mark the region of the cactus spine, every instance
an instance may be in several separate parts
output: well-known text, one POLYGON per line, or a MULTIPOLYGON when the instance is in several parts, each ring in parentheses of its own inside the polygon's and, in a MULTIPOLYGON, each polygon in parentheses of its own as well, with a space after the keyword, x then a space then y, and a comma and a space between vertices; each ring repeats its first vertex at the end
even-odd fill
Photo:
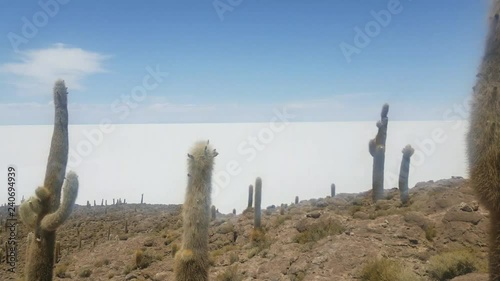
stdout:
POLYGON ((331 196, 332 198, 335 197, 336 191, 336 186, 333 182, 331 185, 331 196))
POLYGON ((256 180, 255 185, 255 195, 254 224, 254 229, 260 229, 261 227, 261 205, 262 185, 262 181, 260 177, 259 176, 256 180))
POLYGON ((410 164, 410 159, 412 155, 413 155, 415 150, 410 146, 412 145, 408 145, 404 147, 402 151, 403 155, 400 168, 399 181, 400 199, 403 204, 407 204, 409 200, 409 187, 408 183, 410 164))
POLYGON ((55 117, 53 133, 43 186, 36 189, 35 194, 23 203, 20 207, 20 216, 23 223, 34 232, 29 242, 26 257, 25 275, 26 281, 52 281, 56 232, 57 228, 64 223, 71 213, 78 193, 78 176, 73 172, 68 172, 65 183, 66 166, 68 157, 68 130, 67 89, 63 80, 55 81, 54 92, 55 117), (61 188, 64 194, 61 203, 61 188))
POLYGON ((208 233, 210 214, 212 183, 211 185, 214 159, 218 154, 215 149, 211 148, 208 142, 197 142, 188 155, 188 167, 189 173, 184 205, 182 209, 183 215, 183 232, 181 249, 176 253, 175 257, 174 272, 176 281, 208 281, 209 260, 208 247, 208 233))
POLYGON ((248 204, 247 209, 248 209, 252 208, 253 204, 253 186, 251 185, 249 186, 248 197, 248 204))
POLYGON ((372 198, 373 202, 383 199, 384 193, 384 174, 385 154, 387 133, 388 119, 387 115, 389 110, 389 104, 384 104, 382 108, 381 115, 381 119, 376 123, 378 130, 376 137, 369 142, 369 151, 373 159, 372 187, 372 198))
POLYGON ((469 131, 467 137, 467 150, 471 184, 475 191, 480 202, 489 210, 490 216, 489 271, 489 281, 500 281, 500 163, 500 100, 498 96, 498 85, 500 85, 500 74, 499 70, 500 60, 500 25, 499 20, 500 0, 493 0, 490 9, 489 29, 484 54, 475 86, 473 90, 469 131))

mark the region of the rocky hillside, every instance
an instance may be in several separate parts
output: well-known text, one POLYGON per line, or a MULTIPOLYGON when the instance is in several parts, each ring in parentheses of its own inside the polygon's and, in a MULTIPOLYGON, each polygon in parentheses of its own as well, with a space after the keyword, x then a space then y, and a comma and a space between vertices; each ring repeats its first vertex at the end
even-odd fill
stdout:
MULTIPOLYGON (((211 222, 210 235, 211 263, 211 280, 229 281, 234 280, 307 280, 329 281, 358 280, 410 281, 417 280, 487 280, 487 244, 488 214, 476 201, 467 180, 459 178, 419 183, 410 190, 411 203, 401 207, 398 190, 386 190, 386 199, 372 205, 369 194, 340 194, 334 198, 310 199, 284 208, 271 206, 264 210, 262 218, 265 233, 253 232, 253 210, 247 210, 240 214, 219 215, 211 222)), ((56 265, 57 280, 173 280, 173 255, 181 242, 182 223, 180 213, 182 206, 174 205, 123 204, 111 206, 78 206, 64 226, 57 231, 60 248, 60 259, 56 265)), ((21 225, 17 236, 19 243, 17 271, 22 273, 25 254, 26 229, 21 225)), ((2 251, 3 261, 0 266, 0 280, 21 280, 9 271, 2 251)), ((2 244, 6 241, 8 232, 2 227, 0 239, 2 244)), ((5 221, 7 210, 1 207, 0 218, 5 221)))

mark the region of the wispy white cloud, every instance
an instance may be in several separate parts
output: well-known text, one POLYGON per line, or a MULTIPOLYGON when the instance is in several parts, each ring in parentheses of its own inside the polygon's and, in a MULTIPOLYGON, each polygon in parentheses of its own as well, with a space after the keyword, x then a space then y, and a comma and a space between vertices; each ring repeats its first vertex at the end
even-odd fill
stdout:
MULTIPOLYGON (((340 95, 324 98, 315 98, 291 101, 272 104, 268 103, 254 104, 222 103, 224 102, 207 104, 188 102, 174 102, 163 96, 152 96, 143 102, 127 108, 122 104, 127 110, 116 111, 112 104, 92 103, 69 103, 70 120, 74 124, 94 124, 99 123, 105 119, 113 123, 164 123, 245 122, 266 122, 273 116, 274 110, 286 108, 289 113, 295 116, 294 121, 305 121, 309 122, 322 121, 373 121, 377 120, 383 102, 378 98, 372 99, 370 94, 359 94, 355 95, 340 95)), ((0 124, 52 124, 53 106, 51 102, 39 103, 29 102, 31 103, 0 103, 0 124)), ((390 114, 390 120, 443 120, 444 109, 454 108, 454 104, 440 104, 441 111, 430 110, 436 106, 432 101, 424 101, 416 105, 412 102, 388 101, 391 107, 390 114), (422 112, 421 108, 427 108, 422 112)))
POLYGON ((48 48, 42 49, 29 50, 18 54, 18 62, 5 63, 0 65, 0 72, 12 75, 8 83, 13 84, 17 89, 19 94, 28 95, 34 95, 47 94, 47 91, 42 91, 39 89, 51 89, 55 80, 60 79, 64 79, 69 84, 73 90, 80 90, 84 89, 83 82, 84 78, 93 74, 105 72, 103 63, 109 56, 94 52, 84 50, 80 48, 72 47, 59 43, 48 48))

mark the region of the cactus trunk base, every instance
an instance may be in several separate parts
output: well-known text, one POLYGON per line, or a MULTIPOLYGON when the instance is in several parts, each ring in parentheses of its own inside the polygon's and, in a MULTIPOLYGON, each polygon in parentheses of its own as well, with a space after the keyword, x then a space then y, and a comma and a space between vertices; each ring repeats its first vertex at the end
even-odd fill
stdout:
POLYGON ((29 249, 27 249, 27 255, 25 275, 25 281, 52 281, 53 271, 54 257, 54 253, 56 233, 54 232, 47 232, 42 230, 41 233, 43 238, 41 241, 37 241, 34 235, 32 237, 32 241, 29 242, 29 249))
POLYGON ((190 250, 181 250, 176 254, 175 267, 175 281, 208 281, 208 273, 209 263, 208 256, 203 253, 197 253, 190 250))

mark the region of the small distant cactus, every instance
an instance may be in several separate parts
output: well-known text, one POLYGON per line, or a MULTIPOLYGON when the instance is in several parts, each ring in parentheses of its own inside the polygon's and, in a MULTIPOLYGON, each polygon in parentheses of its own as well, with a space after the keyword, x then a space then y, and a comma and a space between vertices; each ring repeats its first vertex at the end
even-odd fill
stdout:
POLYGON ((261 206, 262 186, 262 181, 260 177, 257 177, 255 184, 255 199, 254 218, 254 229, 260 229, 261 227, 261 206))
POLYGON ((141 194, 141 204, 143 204, 144 194, 141 194))
POLYGON ((476 196, 489 212, 490 223, 489 264, 489 281, 500 281, 500 167, 500 101, 498 85, 500 85, 499 65, 500 57, 500 0, 493 0, 490 9, 489 28, 483 57, 476 83, 473 92, 471 106, 469 131, 466 139, 471 185, 476 192, 476 196))
MULTIPOLYGON (((5 259, 5 263, 7 263, 7 265, 10 261, 9 260, 9 246, 7 242, 8 241, 4 242, 4 247, 5 259)), ((28 237, 28 245, 26 246, 29 246, 29 242, 31 241, 30 238, 30 234, 31 234, 33 233, 29 233, 27 239, 28 237)))
POLYGON ((70 170, 65 177, 68 157, 68 130, 67 89, 63 80, 57 80, 54 87, 54 102, 55 110, 54 127, 49 155, 47 163, 44 185, 35 189, 35 195, 31 197, 22 204, 19 209, 21 220, 28 228, 34 231, 34 235, 28 235, 31 239, 26 250, 26 256, 25 277, 26 281, 52 281, 57 228, 63 224, 72 212, 78 192, 78 176, 70 170), (63 194, 61 203, 61 190, 63 194))
POLYGON ((384 104, 382 108, 381 115, 381 119, 377 123, 378 131, 376 137, 369 142, 369 151, 373 158, 372 188, 372 195, 373 203, 377 201, 384 198, 384 171, 385 159, 386 141, 387 135, 388 119, 387 115, 389 110, 389 104, 384 104))
POLYGON ((232 211, 233 215, 236 215, 236 209, 233 209, 233 213, 232 211))
POLYGON ((214 163, 214 159, 218 154, 215 149, 211 148, 208 142, 197 142, 188 155, 188 183, 186 191, 185 201, 182 209, 183 219, 183 229, 182 244, 180 249, 175 256, 174 273, 176 281, 208 281, 209 259, 208 242, 212 184, 212 175, 214 163))
POLYGON ((332 198, 335 197, 336 193, 336 186, 333 182, 331 185, 331 196, 332 198))
POLYGON ((248 204, 247 208, 249 209, 252 208, 253 204, 253 186, 251 185, 249 186, 248 197, 248 204))
POLYGON ((299 202, 299 198, 297 195, 295 198, 295 204, 298 204, 299 202))
POLYGON ((399 185, 400 197, 401 201, 403 204, 407 204, 409 200, 409 188, 408 183, 410 164, 410 159, 412 155, 413 155, 415 151, 411 146, 412 145, 406 145, 402 151, 403 155, 401 164, 400 168, 399 181, 399 185))
POLYGON ((215 206, 213 204, 211 207, 211 219, 212 221, 216 219, 216 217, 217 211, 215 206))
POLYGON ((57 241, 55 247, 55 263, 58 263, 60 261, 61 257, 60 243, 61 242, 57 241))

